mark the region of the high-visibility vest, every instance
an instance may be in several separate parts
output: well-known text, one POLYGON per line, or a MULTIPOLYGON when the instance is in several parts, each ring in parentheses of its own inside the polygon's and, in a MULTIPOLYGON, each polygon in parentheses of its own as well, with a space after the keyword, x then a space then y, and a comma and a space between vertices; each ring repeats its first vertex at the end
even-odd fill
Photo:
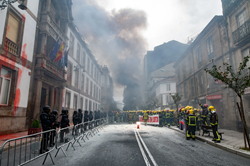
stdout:
POLYGON ((191 126, 196 126, 196 116, 194 115, 189 115, 187 118, 188 125, 191 126))
POLYGON ((145 113, 144 112, 143 119, 148 119, 148 115, 149 114, 145 113))
POLYGON ((165 115, 166 118, 170 118, 170 113, 168 111, 165 115))

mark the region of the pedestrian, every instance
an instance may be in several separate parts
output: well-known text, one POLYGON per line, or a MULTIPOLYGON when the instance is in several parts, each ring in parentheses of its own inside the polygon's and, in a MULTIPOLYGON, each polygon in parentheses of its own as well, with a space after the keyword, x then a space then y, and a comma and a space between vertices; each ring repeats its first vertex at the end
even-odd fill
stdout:
MULTIPOLYGON (((50 107, 47 105, 43 107, 43 111, 41 115, 40 114, 40 118, 42 126, 43 132, 47 131, 51 129, 53 124, 50 119, 50 107)), ((40 154, 44 153, 50 150, 47 149, 48 145, 48 144, 50 133, 46 132, 48 133, 43 133, 42 138, 42 140, 40 146, 40 154)))
POLYGON ((88 130, 87 129, 89 118, 88 112, 89 111, 85 110, 84 115, 84 131, 88 130))
MULTIPOLYGON (((50 119, 52 123, 53 124, 51 129, 55 129, 56 130, 56 128, 59 128, 58 116, 58 112, 57 110, 53 110, 51 114, 50 115, 50 119)), ((55 141, 56 131, 53 131, 52 133, 51 131, 50 138, 50 145, 49 143, 50 147, 53 147, 55 145, 55 141)))
POLYGON ((191 139, 195 140, 195 136, 196 126, 197 117, 194 115, 194 111, 192 106, 190 106, 189 109, 189 114, 186 119, 187 125, 188 126, 186 134, 186 139, 193 138, 191 139))
POLYGON ((143 119, 145 126, 147 125, 148 117, 147 111, 144 111, 143 118, 143 119))
POLYGON ((60 143, 67 142, 68 142, 68 140, 65 136, 68 132, 69 134, 69 130, 70 129, 66 128, 70 126, 68 116, 68 111, 67 109, 63 109, 61 114, 59 118, 60 118, 59 122, 60 122, 61 129, 60 134, 60 143))
POLYGON ((218 133, 218 117, 216 111, 216 110, 212 105, 211 107, 210 105, 209 110, 211 113, 210 119, 210 123, 212 128, 214 137, 212 141, 216 141, 214 142, 218 143, 220 142, 220 137, 218 133))
POLYGON ((73 113, 72 119, 74 126, 73 131, 72 129, 72 134, 73 136, 77 136, 78 134, 77 126, 76 126, 79 122, 79 116, 77 111, 75 110, 73 113))

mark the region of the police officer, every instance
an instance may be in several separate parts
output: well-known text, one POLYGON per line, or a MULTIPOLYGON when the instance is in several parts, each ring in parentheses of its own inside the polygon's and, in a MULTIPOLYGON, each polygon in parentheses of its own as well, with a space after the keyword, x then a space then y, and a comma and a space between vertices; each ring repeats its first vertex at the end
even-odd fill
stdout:
POLYGON ((195 136, 196 126, 197 117, 194 115, 194 111, 192 106, 190 106, 189 109, 189 114, 186 119, 187 124, 188 126, 186 134, 186 139, 193 138, 191 139, 195 140, 195 136))
POLYGON ((199 101, 199 104, 202 109, 201 116, 202 120, 202 124, 207 126, 207 120, 208 110, 207 109, 208 105, 206 104, 202 105, 199 101))
POLYGON ((78 131, 76 127, 76 126, 79 122, 79 118, 78 111, 75 110, 73 113, 73 117, 72 118, 74 126, 73 130, 72 131, 72 135, 78 135, 78 131))
MULTIPOLYGON (((43 107, 43 111, 41 115, 40 114, 40 118, 42 126, 43 131, 47 131, 51 129, 53 124, 50 119, 50 107, 47 105, 43 107)), ((42 139, 40 149, 40 154, 44 153, 49 150, 46 148, 48 147, 49 135, 49 133, 44 133, 42 137, 42 139)))
MULTIPOLYGON (((67 109, 63 109, 61 114, 60 116, 61 120, 60 121, 60 125, 62 130, 60 132, 60 143, 64 142, 64 135, 67 133, 69 133, 69 129, 62 129, 67 127, 70 126, 68 116, 68 111, 67 109)), ((69 141, 65 139, 65 142, 69 141)))
MULTIPOLYGON (((58 111, 57 110, 53 110, 51 114, 50 115, 50 120, 52 123, 53 124, 51 129, 55 129, 56 130, 56 128, 59 128, 59 122, 57 121, 58 117, 58 111)), ((50 137, 50 147, 53 147, 55 143, 54 141, 56 140, 54 139, 56 134, 56 131, 53 132, 51 132, 50 137)))
POLYGON ((90 123, 89 124, 89 129, 92 129, 92 123, 93 117, 93 113, 94 112, 90 111, 89 118, 90 123))
POLYGON ((84 115, 84 131, 88 130, 87 129, 89 118, 88 112, 89 111, 85 110, 84 115))
POLYGON ((214 142, 218 143, 220 142, 220 137, 218 133, 218 117, 216 111, 216 109, 212 106, 211 106, 208 108, 211 113, 210 119, 210 123, 212 128, 214 137, 212 141, 216 141, 214 142))

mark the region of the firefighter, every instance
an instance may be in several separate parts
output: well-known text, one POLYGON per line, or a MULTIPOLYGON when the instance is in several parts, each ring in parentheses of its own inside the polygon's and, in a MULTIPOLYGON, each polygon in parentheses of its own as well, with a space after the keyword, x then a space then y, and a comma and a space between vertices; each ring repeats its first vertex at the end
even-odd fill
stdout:
POLYGON ((182 112, 180 107, 179 112, 177 109, 177 126, 179 129, 179 123, 181 116, 181 114, 182 112))
POLYGON ((159 127, 163 127, 163 112, 161 111, 159 111, 159 127))
POLYGON ((197 118, 194 114, 194 112, 193 107, 189 107, 189 114, 186 119, 187 124, 188 126, 186 134, 186 139, 192 138, 194 141, 195 139, 196 124, 197 118))
POLYGON ((200 111, 199 109, 195 109, 197 110, 195 114, 197 118, 197 125, 196 129, 199 130, 200 130, 200 122, 201 118, 200 111))
POLYGON ((199 101, 199 104, 202 109, 201 115, 202 121, 202 125, 206 125, 207 127, 208 123, 207 125, 207 120, 208 110, 207 109, 208 105, 206 104, 202 105, 199 101))
POLYGON ((218 117, 216 111, 216 109, 212 106, 211 105, 208 109, 211 113, 210 119, 210 123, 212 128, 214 137, 212 141, 216 141, 214 142, 218 143, 220 142, 220 137, 218 133, 218 117))
POLYGON ((148 117, 147 111, 144 111, 143 118, 143 120, 145 124, 145 127, 147 125, 148 117))
POLYGON ((166 123, 169 128, 170 126, 170 113, 168 109, 165 115, 166 119, 166 123))

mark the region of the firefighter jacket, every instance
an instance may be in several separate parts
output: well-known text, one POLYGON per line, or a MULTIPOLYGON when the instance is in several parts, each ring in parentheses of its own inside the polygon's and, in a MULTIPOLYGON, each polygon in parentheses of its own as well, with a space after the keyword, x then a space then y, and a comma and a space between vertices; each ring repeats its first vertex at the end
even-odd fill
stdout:
POLYGON ((195 114, 197 118, 197 121, 200 121, 201 119, 201 117, 200 112, 199 112, 195 113, 195 114))
POLYGON ((186 119, 186 122, 188 126, 196 126, 197 117, 193 114, 189 114, 186 119))
POLYGON ((208 113, 208 111, 207 107, 204 107, 201 103, 200 106, 202 108, 201 117, 207 117, 208 113))
POLYGON ((218 117, 215 111, 212 111, 210 118, 210 123, 212 126, 217 125, 218 125, 218 117))
POLYGON ((147 120, 148 118, 148 114, 146 113, 143 114, 143 119, 147 120))
POLYGON ((166 112, 165 116, 166 118, 170 118, 171 114, 170 116, 170 112, 166 112))
POLYGON ((174 118, 174 113, 172 112, 170 112, 170 118, 174 118))

